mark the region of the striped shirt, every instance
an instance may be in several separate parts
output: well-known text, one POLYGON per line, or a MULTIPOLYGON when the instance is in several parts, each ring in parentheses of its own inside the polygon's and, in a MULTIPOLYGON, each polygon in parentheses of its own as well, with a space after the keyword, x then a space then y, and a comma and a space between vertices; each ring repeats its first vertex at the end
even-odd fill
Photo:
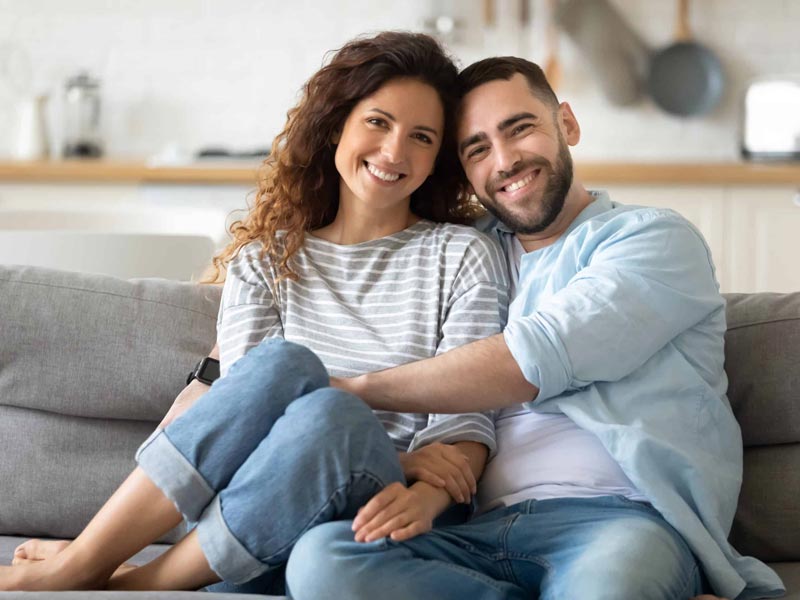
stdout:
MULTIPOLYGON (((402 231, 379 239, 351 245, 339 245, 307 234, 303 247, 292 257, 292 267, 299 280, 277 279, 277 271, 268 259, 259 260, 260 243, 247 244, 229 266, 218 319, 218 337, 223 377, 233 363, 265 338, 279 336, 314 350, 332 376, 348 377, 391 367, 437 355, 458 346, 500 332, 505 322, 508 300, 506 268, 498 244, 470 227, 422 220, 402 231)), ((453 415, 411 414, 375 411, 399 451, 409 451, 433 442, 475 441, 485 444, 494 453, 495 445, 493 414, 474 413, 453 415)))

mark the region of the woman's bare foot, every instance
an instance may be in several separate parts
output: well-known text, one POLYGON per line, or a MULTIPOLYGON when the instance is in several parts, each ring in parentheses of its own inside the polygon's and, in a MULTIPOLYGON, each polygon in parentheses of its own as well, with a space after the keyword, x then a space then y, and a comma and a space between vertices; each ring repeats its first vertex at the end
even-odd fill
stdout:
POLYGON ((6 567, 0 567, 0 590, 7 591, 29 591, 46 590, 50 591, 104 589, 107 585, 110 574, 99 573, 88 565, 71 558, 68 552, 61 552, 49 559, 35 560, 22 564, 6 567))
MULTIPOLYGON (((68 547, 70 543, 68 540, 48 540, 32 539, 25 542, 16 548, 14 554, 12 561, 12 566, 17 566, 41 561, 53 557, 68 547)), ((137 568, 137 566, 129 563, 124 563, 113 573, 112 578, 117 577, 137 568)))
POLYGON ((53 557, 68 547, 70 542, 66 540, 51 540, 29 539, 15 549, 13 558, 11 564, 15 566, 43 560, 53 557))

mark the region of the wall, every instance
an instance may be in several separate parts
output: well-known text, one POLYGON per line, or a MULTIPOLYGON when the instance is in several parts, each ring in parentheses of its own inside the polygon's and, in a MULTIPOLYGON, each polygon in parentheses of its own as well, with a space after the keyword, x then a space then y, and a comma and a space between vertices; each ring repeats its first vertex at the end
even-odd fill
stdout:
MULTIPOLYGON (((147 157, 169 145, 187 152, 207 145, 223 145, 239 149, 266 146, 278 131, 304 80, 321 65, 324 53, 357 34, 388 28, 421 29, 434 14, 454 14, 463 26, 450 48, 465 63, 490 54, 516 53, 540 61, 545 57, 542 40, 544 0, 531 0, 533 22, 523 29, 516 23, 514 0, 498 0, 498 26, 482 27, 480 0, 408 0, 401 2, 333 0, 0 0, 0 66, 11 45, 30 55, 30 89, 52 93, 49 111, 51 133, 58 145, 59 92, 65 78, 82 67, 102 78, 105 138, 109 155, 117 157, 147 157)), ((738 106, 745 84, 753 76, 800 72, 800 46, 797 42, 800 2, 794 0, 695 0, 691 6, 694 33, 720 55, 729 76, 729 92, 721 106, 707 117, 682 120, 662 114, 647 100, 629 109, 610 106, 568 38, 561 40, 565 80, 559 96, 570 101, 583 126, 584 138, 575 155, 586 159, 699 160, 734 159, 738 156, 738 106)), ((674 3, 666 0, 613 0, 653 48, 669 43, 673 31, 674 3)), ((7 79, 0 81, 0 155, 7 154, 15 121, 12 110, 15 94, 7 79)))

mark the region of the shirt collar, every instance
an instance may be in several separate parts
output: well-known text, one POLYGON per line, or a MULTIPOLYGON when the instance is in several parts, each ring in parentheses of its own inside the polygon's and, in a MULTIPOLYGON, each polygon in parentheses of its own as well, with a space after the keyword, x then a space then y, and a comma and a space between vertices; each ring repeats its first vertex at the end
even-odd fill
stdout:
MULTIPOLYGON (((590 190, 589 194, 595 199, 579 213, 563 234, 566 235, 581 224, 600 214, 612 209, 613 205, 608 194, 605 190, 590 190)), ((486 232, 496 232, 499 236, 510 235, 514 235, 513 231, 502 222, 491 214, 487 214, 476 222, 476 227, 480 230, 486 232)))

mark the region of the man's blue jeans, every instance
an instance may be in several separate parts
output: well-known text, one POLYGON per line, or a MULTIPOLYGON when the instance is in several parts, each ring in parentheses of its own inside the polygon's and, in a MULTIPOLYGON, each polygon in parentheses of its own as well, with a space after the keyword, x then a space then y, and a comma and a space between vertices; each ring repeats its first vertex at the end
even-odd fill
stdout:
POLYGON ((286 568, 287 589, 295 600, 313 600, 330 597, 364 600, 470 599, 493 600, 539 599, 544 600, 686 600, 701 591, 701 572, 691 552, 677 532, 650 506, 618 497, 531 500, 489 512, 466 524, 439 528, 405 542, 394 542, 387 538, 370 543, 355 543, 349 522, 326 523, 311 530, 296 544, 286 568))
POLYGON ((203 551, 212 569, 228 583, 241 584, 283 567, 296 540, 313 526, 336 519, 352 518, 360 507, 390 482, 405 481, 393 443, 373 413, 359 398, 329 387, 329 375, 317 356, 300 345, 273 338, 252 349, 232 366, 227 376, 219 380, 187 412, 162 431, 156 431, 137 452, 138 465, 173 502, 190 525, 195 525, 203 551))

